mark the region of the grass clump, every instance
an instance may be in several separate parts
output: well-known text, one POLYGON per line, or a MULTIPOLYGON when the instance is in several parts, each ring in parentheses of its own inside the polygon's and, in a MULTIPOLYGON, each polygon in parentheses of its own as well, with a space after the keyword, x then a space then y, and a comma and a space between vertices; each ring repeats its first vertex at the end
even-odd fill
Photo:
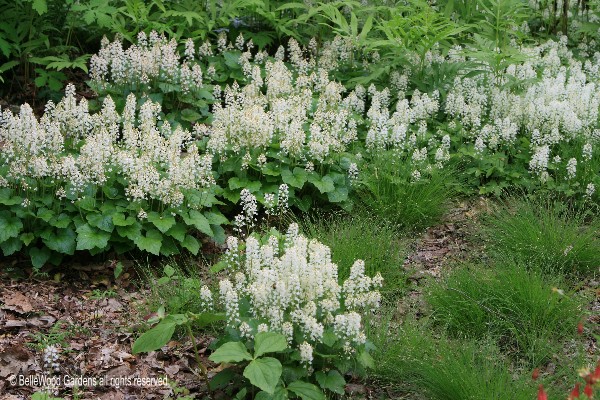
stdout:
POLYGON ((331 249, 332 261, 338 265, 338 276, 342 281, 348 278, 351 267, 356 259, 361 259, 365 261, 365 270, 367 275, 372 276, 380 272, 384 279, 384 285, 381 291, 383 295, 402 292, 406 285, 403 263, 407 249, 398 234, 388 223, 363 211, 350 215, 343 215, 315 216, 305 218, 300 224, 304 233, 309 237, 317 239, 331 249))
POLYGON ((167 314, 182 314, 188 312, 199 313, 203 311, 200 295, 200 289, 204 284, 198 271, 193 268, 174 262, 167 262, 163 267, 162 272, 157 274, 157 272, 149 268, 142 268, 141 273, 149 287, 150 291, 145 303, 146 311, 153 312, 159 308, 164 307, 167 314))
POLYGON ((598 235, 600 225, 598 219, 590 219, 590 212, 581 208, 575 208, 557 200, 528 199, 524 197, 520 199, 511 199, 501 204, 489 215, 483 219, 483 233, 493 256, 497 258, 511 258, 541 272, 552 274, 559 272, 571 274, 587 274, 600 266, 600 242, 598 235), (591 225, 587 222, 591 220, 591 225))
POLYGON ((426 327, 405 322, 395 333, 384 327, 376 343, 379 350, 376 356, 376 374, 382 379, 399 385, 408 392, 422 394, 429 400, 504 400, 508 399, 521 400, 531 400, 533 391, 524 378, 514 379, 509 367, 496 345, 489 341, 467 341, 451 339, 445 336, 437 337, 426 327))
POLYGON ((566 294, 560 289, 560 280, 556 279, 551 285, 539 274, 514 263, 510 263, 494 270, 462 267, 452 272, 444 283, 433 286, 427 298, 432 308, 434 321, 445 327, 451 336, 475 339, 492 337, 506 353, 522 358, 531 365, 540 365, 550 358, 562 339, 575 333, 577 324, 582 313, 582 305, 577 299, 566 294))
POLYGON ((415 179, 415 170, 411 168, 411 164, 395 157, 392 152, 386 152, 373 157, 369 165, 362 173, 361 181, 363 190, 359 194, 361 203, 374 214, 396 226, 406 230, 413 231, 424 229, 439 221, 448 209, 449 201, 456 193, 453 174, 447 170, 432 169, 430 173, 419 172, 419 178, 415 179))

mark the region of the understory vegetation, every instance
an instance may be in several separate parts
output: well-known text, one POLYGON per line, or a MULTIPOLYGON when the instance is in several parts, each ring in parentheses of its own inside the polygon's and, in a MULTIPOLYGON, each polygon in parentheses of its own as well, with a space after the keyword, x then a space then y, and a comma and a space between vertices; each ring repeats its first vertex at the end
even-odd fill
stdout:
MULTIPOLYGON (((0 247, 10 276, 39 279, 71 268, 72 263, 114 260, 116 279, 123 271, 121 260, 135 260, 140 290, 147 290, 131 354, 167 351, 178 340, 194 352, 195 392, 184 396, 173 390, 169 398, 293 399, 402 398, 434 400, 592 398, 600 383, 598 311, 600 248, 600 1, 536 0, 265 1, 20 0, 0 2, 0 103, 0 247), (434 240, 442 245, 433 252, 423 246, 434 240), (198 339, 208 337, 210 344, 200 350, 198 339), (368 388, 356 395, 356 385, 368 388)), ((38 340, 48 376, 58 375, 59 342, 38 340)), ((34 398, 77 397, 73 389, 52 387, 34 394, 34 398)))

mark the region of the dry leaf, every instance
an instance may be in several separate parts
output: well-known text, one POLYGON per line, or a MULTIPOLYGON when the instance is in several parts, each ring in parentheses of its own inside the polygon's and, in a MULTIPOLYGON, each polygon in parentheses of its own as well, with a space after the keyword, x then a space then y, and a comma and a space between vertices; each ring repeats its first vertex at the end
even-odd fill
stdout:
POLYGON ((18 292, 6 292, 3 297, 3 301, 5 305, 3 308, 7 309, 21 313, 25 313, 32 312, 33 308, 27 297, 22 294, 18 292))

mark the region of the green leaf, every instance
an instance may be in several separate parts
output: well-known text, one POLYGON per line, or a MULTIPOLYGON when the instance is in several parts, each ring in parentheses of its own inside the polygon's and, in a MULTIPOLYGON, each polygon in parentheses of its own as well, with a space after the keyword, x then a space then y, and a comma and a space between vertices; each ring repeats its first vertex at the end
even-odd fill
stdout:
POLYGON ((372 369, 375 367, 373 358, 372 357, 367 351, 363 350, 358 354, 358 360, 359 362, 363 367, 372 369))
POLYGON ((170 228, 174 226, 176 222, 174 217, 171 215, 162 216, 157 212, 149 212, 147 218, 149 222, 150 222, 163 233, 167 232, 170 228))
POLYGON ((191 122, 195 122, 202 118, 202 115, 191 109, 187 108, 180 111, 181 118, 185 121, 191 122))
POLYGON ((12 216, 12 214, 7 211, 0 213, 0 243, 1 243, 13 237, 17 237, 23 228, 23 224, 19 218, 12 216))
POLYGON ((192 236, 188 235, 186 235, 184 241, 180 245, 190 251, 193 255, 197 255, 199 251, 200 247, 200 243, 197 240, 197 239, 192 236))
POLYGON ((49 222, 54 216, 54 212, 44 207, 41 208, 37 210, 37 217, 41 219, 46 222, 49 222))
POLYGON ((307 180, 308 176, 307 172, 303 169, 296 167, 293 172, 288 169, 281 169, 281 175, 283 182, 293 187, 300 189, 304 186, 304 184, 307 180))
POLYGON ((252 360, 244 370, 243 375, 245 377, 249 380, 251 384, 268 393, 273 394, 281 376, 282 372, 282 366, 279 360, 269 357, 252 360))
POLYGON ((119 277, 122 273, 124 269, 124 267, 122 263, 120 262, 118 262, 115 267, 114 272, 114 277, 115 279, 119 278, 119 277))
POLYGON ((32 8, 40 15, 41 15, 45 14, 48 10, 46 0, 33 0, 32 3, 32 8))
POLYGON ((264 391, 261 391, 256 395, 255 400, 286 400, 290 397, 288 397, 288 392, 285 388, 281 387, 277 387, 274 393, 270 394, 264 391))
POLYGON ((158 231, 154 229, 151 229, 146 232, 146 235, 140 234, 137 238, 133 240, 137 247, 141 250, 146 251, 152 254, 156 255, 160 255, 160 249, 162 245, 162 234, 158 231))
POLYGON ((219 321, 222 321, 226 319, 225 314, 220 313, 216 313, 204 312, 205 313, 195 314, 194 313, 193 320, 196 326, 201 327, 205 327, 219 321))
POLYGON ((330 370, 327 374, 321 371, 316 372, 316 378, 321 388, 326 389, 338 394, 343 395, 345 392, 344 388, 346 383, 342 375, 336 370, 330 370))
POLYGON ((85 223, 77 228, 77 243, 76 250, 91 250, 95 248, 101 249, 106 247, 110 238, 110 233, 100 230, 92 228, 89 224, 85 223))
POLYGON ((136 222, 132 225, 126 226, 117 226, 116 230, 118 234, 122 237, 127 238, 135 242, 141 235, 141 225, 139 222, 135 221, 136 222))
POLYGON ((328 200, 333 203, 337 203, 345 201, 348 199, 348 188, 344 187, 338 187, 332 192, 327 193, 328 196, 328 200))
POLYGON ((71 219, 67 214, 63 213, 62 213, 57 216, 51 219, 48 223, 52 226, 58 228, 67 228, 71 223, 71 219))
POLYGON ((254 357, 257 358, 266 353, 273 352, 277 352, 285 350, 288 346, 287 342, 286 337, 279 333, 273 332, 261 332, 256 335, 255 339, 254 350, 254 357))
POLYGON ((8 256, 13 254, 21 250, 23 244, 22 240, 16 237, 12 238, 11 238, 6 241, 1 243, 0 246, 3 252, 4 256, 8 256))
POLYGON ((324 344, 332 348, 337 341, 339 339, 332 329, 326 329, 323 334, 322 341, 324 344))
POLYGON ((95 227, 107 232, 111 233, 114 229, 114 227, 112 215, 108 215, 97 213, 90 213, 85 216, 90 226, 95 227))
POLYGON ((177 241, 182 242, 185 240, 186 232, 187 232, 187 228, 184 224, 180 223, 177 223, 176 225, 169 229, 166 233, 166 235, 170 236, 176 239, 177 241))
POLYGON ((76 247, 76 240, 77 236, 75 232, 70 228, 65 229, 58 229, 50 235, 42 239, 44 243, 50 249, 63 254, 73 255, 75 251, 76 247))
POLYGON ((136 221, 135 217, 130 216, 124 217, 126 216, 122 213, 116 213, 112 215, 112 221, 115 226, 128 226, 133 225, 136 221))
POLYGON ((325 176, 319 179, 319 177, 316 173, 309 177, 308 181, 314 185, 322 194, 331 192, 335 190, 335 186, 333 181, 331 177, 325 176))
POLYGON ((229 222, 227 218, 222 214, 219 212, 209 211, 211 212, 204 212, 205 217, 207 218, 211 225, 221 225, 228 224, 229 222))
POLYGON ((25 245, 25 246, 29 246, 30 243, 34 241, 35 237, 34 233, 28 232, 20 235, 20 239, 22 240, 25 245))
POLYGON ((46 247, 41 248, 33 247, 29 249, 29 255, 31 259, 32 264, 36 269, 40 269, 50 258, 51 254, 50 250, 46 247))
POLYGON ((213 236, 213 232, 210 226, 210 222, 208 220, 203 214, 196 210, 191 210, 189 213, 189 217, 186 217, 185 214, 183 216, 184 222, 189 225, 193 225, 195 227, 200 231, 205 234, 212 237, 213 236))
POLYGON ((231 190, 242 189, 246 189, 252 193, 256 192, 260 189, 262 185, 260 181, 251 181, 247 179, 241 179, 237 177, 233 177, 228 180, 228 185, 231 190))
POLYGON ((19 204, 21 204, 23 199, 18 196, 12 196, 13 190, 8 188, 2 188, 4 189, 0 189, 0 204, 6 205, 9 206, 19 204))
POLYGON ((148 352, 158 350, 169 342, 175 330, 177 323, 171 318, 167 317, 153 328, 141 335, 135 342, 132 349, 133 355, 142 352, 148 352))
POLYGON ((209 386, 211 390, 215 390, 224 388, 231 385, 237 375, 232 369, 224 369, 216 374, 210 381, 209 386))
POLYGON ((287 390, 291 391, 297 395, 303 400, 325 400, 326 398, 322 391, 315 385, 313 384, 301 381, 295 381, 288 385, 287 390))
POLYGON ((209 358, 210 361, 217 363, 221 363, 225 362, 229 363, 245 361, 248 361, 253 359, 251 355, 246 348, 242 342, 227 342, 218 348, 209 358))

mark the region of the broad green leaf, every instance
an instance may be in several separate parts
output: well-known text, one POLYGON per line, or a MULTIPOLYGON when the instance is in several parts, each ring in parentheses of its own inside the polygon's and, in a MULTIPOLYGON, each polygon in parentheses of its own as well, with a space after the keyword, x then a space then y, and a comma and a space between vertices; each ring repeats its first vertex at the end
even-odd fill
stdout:
POLYGON ((363 366, 363 367, 372 369, 375 367, 373 358, 372 357, 367 351, 363 350, 359 353, 358 358, 359 363, 363 366))
POLYGON ((259 358, 252 361, 245 367, 243 374, 253 385, 270 394, 273 394, 281 376, 282 372, 282 366, 279 360, 269 357, 259 358))
POLYGON ((0 204, 6 205, 8 206, 12 205, 21 204, 22 202, 22 198, 18 196, 13 196, 13 190, 9 188, 3 188, 1 189, 0 190, 0 204))
POLYGON ((110 238, 110 233, 91 227, 89 224, 85 223, 77 228, 77 243, 76 250, 91 250, 95 248, 101 249, 106 247, 110 238))
POLYGON ((71 219, 67 214, 63 213, 62 213, 57 216, 53 217, 48 223, 52 226, 58 228, 67 228, 71 223, 71 219))
POLYGON ((206 312, 198 314, 194 314, 193 319, 195 323, 198 327, 205 327, 219 321, 222 321, 226 319, 225 314, 219 313, 215 313, 206 312))
POLYGON ((149 222, 150 222, 163 233, 167 232, 170 228, 174 226, 176 222, 174 217, 171 215, 166 215, 162 216, 157 212, 149 212, 147 218, 149 222))
POLYGON ((218 348, 214 353, 210 355, 209 360, 216 363, 221 363, 225 362, 229 363, 245 361, 248 361, 253 359, 251 355, 246 348, 242 342, 227 342, 218 348))
POLYGON ((35 240, 35 235, 32 233, 31 232, 27 232, 20 235, 20 239, 22 240, 25 245, 25 246, 29 246, 29 244, 35 240))
POLYGON ((304 184, 307 180, 308 176, 307 172, 303 169, 295 167, 293 172, 288 169, 281 169, 281 175, 283 182, 293 187, 300 189, 304 186, 304 184))
POLYGON ((254 350, 254 357, 257 358, 266 353, 273 352, 277 352, 285 350, 288 346, 286 338, 282 334, 274 332, 261 332, 256 335, 255 339, 254 350))
POLYGON ((162 245, 162 234, 158 231, 154 229, 151 229, 146 232, 146 235, 141 234, 133 241, 139 249, 150 253, 156 255, 160 255, 160 249, 162 245))
POLYGON ((45 14, 48 10, 46 0, 33 0, 32 3, 32 8, 40 15, 41 15, 45 14))
POLYGON ((247 179, 241 179, 237 177, 231 177, 228 182, 228 186, 231 190, 242 189, 246 189, 252 193, 256 192, 260 189, 262 185, 260 181, 251 181, 247 179))
POLYGON ((132 349, 133 355, 142 352, 148 352, 158 350, 169 342, 175 330, 177 323, 168 317, 167 317, 161 321, 161 322, 151 329, 140 336, 135 342, 132 349))
POLYGON ((116 229, 118 234, 122 237, 127 238, 135 242, 141 235, 141 230, 142 226, 139 222, 135 221, 136 222, 132 225, 124 226, 117 226, 116 229))
POLYGON ((76 247, 76 240, 77 236, 75 232, 70 228, 65 229, 58 229, 50 235, 42 239, 44 243, 50 249, 63 254, 73 255, 75 251, 76 247))
POLYGON ((213 236, 213 232, 210 226, 210 222, 208 220, 203 214, 196 210, 191 210, 187 218, 184 213, 183 219, 185 223, 189 225, 193 225, 195 227, 200 231, 205 234, 212 237, 213 236))
POLYGON ((112 221, 115 226, 129 226, 135 224, 136 220, 133 216, 129 216, 125 217, 126 216, 122 213, 116 213, 112 215, 112 221))
POLYGON ((348 199, 348 189, 345 187, 338 187, 332 192, 327 193, 328 197, 328 200, 333 203, 337 203, 345 201, 348 199))
POLYGON ((111 233, 114 229, 114 225, 112 219, 112 215, 108 215, 97 213, 90 213, 85 216, 90 226, 95 227, 107 232, 111 233))
POLYGON ((19 218, 13 216, 8 212, 2 212, 0 215, 0 243, 1 243, 13 237, 17 237, 23 228, 23 224, 19 218))
POLYGON ((216 374, 210 381, 209 385, 211 390, 215 390, 224 388, 231 385, 233 381, 237 375, 232 369, 224 369, 216 374))
POLYGON ((288 385, 287 389, 294 393, 298 396, 303 400, 327 400, 324 394, 316 385, 309 383, 301 381, 295 381, 288 385))
POLYGON ((51 254, 50 250, 46 247, 41 248, 33 247, 29 249, 29 255, 31 259, 32 264, 35 269, 40 269, 50 258, 51 254))
POLYGON ((177 224, 170 228, 166 233, 166 235, 170 236, 176 239, 177 241, 182 242, 185 240, 186 235, 187 231, 187 227, 182 223, 177 223, 177 224))
POLYGON ((48 208, 43 207, 37 210, 37 217, 41 219, 46 222, 49 222, 54 216, 54 212, 48 209, 48 208))
POLYGON ((187 234, 183 242, 181 242, 181 246, 185 248, 190 251, 193 255, 197 255, 199 251, 200 247, 200 244, 197 239, 192 236, 188 235, 187 234))
POLYGON ((1 243, 0 246, 3 252, 4 256, 9 256, 21 250, 23 243, 21 239, 17 237, 13 237, 15 238, 11 238, 6 241, 1 243))
POLYGON ((227 218, 222 214, 219 212, 209 211, 211 212, 204 212, 205 217, 207 218, 211 225, 221 225, 228 224, 229 222, 227 218))
POLYGON ((324 344, 332 348, 337 341, 338 340, 338 336, 336 335, 332 329, 326 329, 323 334, 322 341, 324 344))
POLYGON ((336 370, 331 370, 327 373, 320 371, 316 372, 315 376, 321 388, 326 389, 333 392, 338 394, 343 395, 345 392, 344 388, 346 383, 342 375, 336 370))
POLYGON ((335 186, 333 180, 329 176, 325 176, 319 179, 319 177, 316 173, 310 176, 308 180, 311 183, 318 189, 320 193, 327 193, 331 192, 335 190, 335 186))
POLYGON ((182 119, 185 121, 191 122, 195 122, 202 118, 202 115, 191 109, 188 108, 181 110, 180 114, 182 119))
POLYGON ((178 254, 180 254, 180 249, 178 245, 173 238, 167 236, 163 236, 162 238, 162 242, 160 250, 160 255, 166 256, 170 256, 178 254))
POLYGON ((255 400, 286 400, 290 397, 288 397, 288 392, 285 388, 281 387, 277 387, 274 393, 270 394, 264 391, 260 391, 255 397, 255 400))

